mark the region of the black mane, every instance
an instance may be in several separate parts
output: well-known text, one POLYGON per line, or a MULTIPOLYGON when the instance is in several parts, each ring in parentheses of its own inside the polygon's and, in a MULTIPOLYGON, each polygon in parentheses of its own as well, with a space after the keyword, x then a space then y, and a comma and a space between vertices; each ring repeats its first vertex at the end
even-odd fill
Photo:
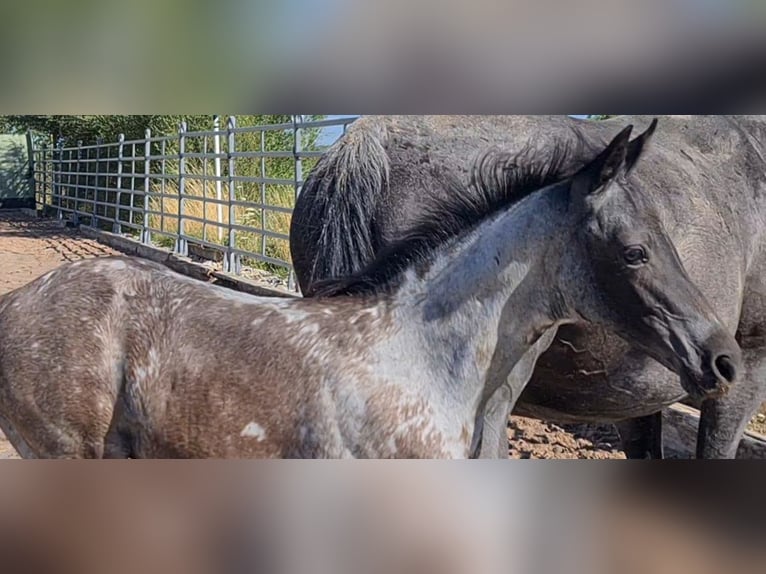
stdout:
POLYGON ((311 295, 315 297, 328 297, 340 295, 368 295, 390 291, 399 285, 404 271, 414 266, 426 264, 439 247, 469 232, 481 223, 536 191, 561 181, 571 176, 583 162, 572 162, 582 152, 584 141, 578 136, 573 143, 559 143, 541 148, 528 143, 521 151, 514 153, 492 149, 481 154, 472 167, 468 186, 462 184, 452 172, 446 171, 436 175, 448 191, 447 199, 430 196, 430 203, 423 206, 424 213, 404 237, 380 251, 374 260, 363 269, 347 277, 328 279, 314 283, 311 295))

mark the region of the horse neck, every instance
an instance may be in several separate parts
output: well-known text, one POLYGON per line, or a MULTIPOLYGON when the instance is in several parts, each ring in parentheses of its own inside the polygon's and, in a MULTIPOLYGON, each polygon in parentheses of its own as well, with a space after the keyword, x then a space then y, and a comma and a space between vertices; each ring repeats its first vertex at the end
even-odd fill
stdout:
POLYGON ((419 279, 412 274, 396 295, 409 320, 416 324, 429 352, 434 354, 434 366, 452 395, 459 394, 460 400, 476 405, 491 367, 495 378, 508 374, 514 365, 536 342, 539 335, 556 321, 551 310, 560 293, 556 277, 545 277, 546 270, 558 268, 555 260, 563 250, 566 210, 555 189, 531 195, 509 210, 485 224, 439 256, 425 275, 419 279))

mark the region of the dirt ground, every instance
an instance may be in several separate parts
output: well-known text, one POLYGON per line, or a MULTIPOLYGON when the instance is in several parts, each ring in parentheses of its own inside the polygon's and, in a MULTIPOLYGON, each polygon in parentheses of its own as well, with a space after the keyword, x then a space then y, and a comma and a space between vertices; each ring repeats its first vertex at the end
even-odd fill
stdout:
MULTIPOLYGON (((114 250, 79 235, 76 230, 62 227, 50 220, 40 220, 15 212, 0 213, 0 293, 5 293, 21 286, 67 261, 118 254, 114 250)), ((509 426, 509 457, 517 458, 617 459, 625 457, 618 447, 619 443, 615 428, 610 425, 604 426, 571 425, 560 426, 522 417, 513 417, 509 426)), ((0 458, 19 458, 14 450, 0 432, 0 458)))

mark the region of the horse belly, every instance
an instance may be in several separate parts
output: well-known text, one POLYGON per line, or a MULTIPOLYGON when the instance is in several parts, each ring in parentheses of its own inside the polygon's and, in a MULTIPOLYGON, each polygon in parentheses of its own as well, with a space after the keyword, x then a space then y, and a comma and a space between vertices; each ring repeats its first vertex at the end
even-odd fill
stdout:
POLYGON ((532 377, 516 403, 514 414, 565 423, 600 422, 613 422, 654 413, 681 399, 686 395, 677 376, 644 355, 631 351, 627 344, 614 335, 610 336, 597 329, 584 329, 574 326, 561 327, 556 340, 539 359, 532 377))
POLYGON ((639 417, 655 413, 682 399, 686 394, 680 389, 676 392, 669 391, 664 393, 646 392, 640 389, 626 387, 621 389, 615 385, 599 383, 592 384, 586 377, 575 377, 566 381, 572 386, 563 389, 560 381, 551 379, 539 381, 533 379, 515 406, 512 414, 561 423, 613 423, 630 418, 639 417))

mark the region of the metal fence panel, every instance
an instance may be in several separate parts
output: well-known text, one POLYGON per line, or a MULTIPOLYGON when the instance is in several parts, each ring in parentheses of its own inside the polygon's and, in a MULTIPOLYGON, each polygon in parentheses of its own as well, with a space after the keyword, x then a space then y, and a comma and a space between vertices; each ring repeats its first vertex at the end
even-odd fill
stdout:
POLYGON ((289 253, 289 221, 304 179, 326 148, 342 135, 356 116, 341 116, 309 121, 296 114, 290 123, 238 127, 234 117, 229 117, 222 128, 219 116, 211 116, 211 129, 207 131, 188 131, 182 123, 176 135, 156 135, 147 130, 143 139, 127 141, 121 133, 114 141, 66 147, 60 142, 56 147, 36 146, 32 153, 37 208, 53 210, 58 218, 131 236, 143 243, 167 248, 181 255, 189 254, 190 248, 199 247, 218 254, 224 270, 237 274, 253 269, 263 269, 281 278, 291 289, 296 289, 289 253))

